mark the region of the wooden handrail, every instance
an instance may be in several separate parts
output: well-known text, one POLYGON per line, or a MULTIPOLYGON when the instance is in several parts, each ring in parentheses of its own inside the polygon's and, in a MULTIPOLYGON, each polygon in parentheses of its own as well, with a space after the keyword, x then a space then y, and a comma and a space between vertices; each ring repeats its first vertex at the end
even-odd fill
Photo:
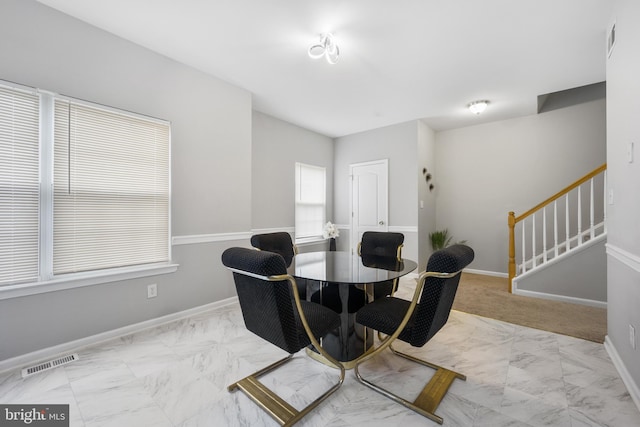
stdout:
POLYGON ((543 207, 558 199, 577 187, 586 182, 608 168, 605 162, 604 164, 594 170, 549 198, 517 217, 515 217, 515 223, 520 221, 529 216, 543 207))
POLYGON ((519 222, 546 206, 593 178, 607 169, 607 164, 605 163, 576 181, 557 193, 517 217, 513 211, 508 212, 509 242, 508 254, 509 258, 508 263, 509 287, 509 292, 512 292, 512 281, 515 276, 516 271, 515 252, 515 225, 519 222))

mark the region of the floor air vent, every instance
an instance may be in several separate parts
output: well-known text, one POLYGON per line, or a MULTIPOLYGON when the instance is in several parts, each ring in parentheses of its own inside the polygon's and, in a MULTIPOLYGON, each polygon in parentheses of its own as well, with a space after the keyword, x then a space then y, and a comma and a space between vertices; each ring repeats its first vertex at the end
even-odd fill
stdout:
POLYGON ((75 353, 70 355, 65 356, 52 360, 30 367, 22 369, 22 377, 25 378, 63 365, 68 364, 75 361, 79 359, 78 354, 75 353))

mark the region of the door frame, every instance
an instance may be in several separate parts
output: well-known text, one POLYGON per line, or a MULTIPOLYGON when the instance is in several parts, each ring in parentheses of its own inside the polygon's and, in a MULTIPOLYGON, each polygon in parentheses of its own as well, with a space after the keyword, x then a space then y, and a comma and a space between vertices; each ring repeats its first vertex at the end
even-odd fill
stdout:
POLYGON ((349 167, 349 199, 350 221, 350 237, 351 243, 350 245, 352 253, 355 253, 358 243, 358 230, 355 230, 354 223, 354 198, 353 189, 354 169, 358 167, 377 165, 383 165, 385 172, 387 184, 386 198, 387 202, 384 207, 385 211, 385 221, 384 228, 387 232, 389 227, 388 221, 389 215, 389 158, 350 164, 349 167))

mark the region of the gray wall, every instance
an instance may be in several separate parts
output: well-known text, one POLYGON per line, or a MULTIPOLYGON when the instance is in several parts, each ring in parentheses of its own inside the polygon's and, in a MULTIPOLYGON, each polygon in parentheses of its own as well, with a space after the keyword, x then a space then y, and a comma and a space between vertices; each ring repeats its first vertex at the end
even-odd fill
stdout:
POLYGON ((296 126, 264 114, 254 111, 252 122, 252 151, 253 165, 252 188, 252 229, 274 229, 293 230, 295 223, 295 162, 326 167, 327 187, 327 220, 334 222, 333 215, 333 139, 296 126))
MULTIPOLYGON (((390 231, 399 231, 405 233, 405 245, 403 249, 403 256, 418 261, 418 241, 417 237, 418 217, 418 185, 417 174, 421 174, 422 165, 418 164, 417 152, 418 130, 418 121, 413 121, 338 138, 335 140, 334 187, 334 215, 338 224, 350 224, 350 191, 349 164, 385 159, 389 159, 389 215, 388 222, 390 231)), ((340 240, 346 241, 341 235, 340 240)))
POLYGON ((608 260, 608 339, 622 361, 635 385, 635 399, 640 399, 640 221, 640 115, 640 58, 637 54, 640 50, 640 3, 636 0, 617 0, 612 21, 616 20, 616 44, 607 64, 607 140, 608 186, 614 193, 614 204, 608 207, 608 242, 607 246, 608 260), (635 142, 634 163, 627 163, 627 147, 629 142, 635 142), (629 340, 629 324, 634 325, 636 333, 636 350, 631 348, 629 340))
POLYGON ((508 238, 507 215, 510 210, 518 215, 533 207, 605 162, 606 144, 606 100, 598 100, 544 113, 436 133, 436 192, 437 206, 436 223, 438 229, 448 229, 456 240, 465 240, 477 253, 471 268, 486 272, 507 273, 508 264, 508 238))
POLYGON ((607 261, 605 251, 606 240, 602 240, 593 244, 587 244, 558 263, 549 263, 546 267, 532 275, 514 279, 514 293, 523 294, 519 291, 531 291, 537 294, 532 296, 555 299, 600 307, 606 307, 607 299, 607 261))
MULTIPOLYGON (((2 0, 0 15, 0 79, 6 80, 168 120, 172 123, 172 232, 174 236, 210 235, 218 233, 249 232, 251 228, 251 99, 250 93, 156 54, 48 8, 32 0, 2 0)), ((210 242, 173 246, 173 260, 181 265, 175 274, 105 284, 51 293, 0 300, 0 360, 226 298, 236 295, 231 278, 218 261, 222 250, 232 244, 247 242, 210 242), (146 300, 146 284, 158 283, 158 298, 146 300)))
POLYGON ((418 123, 418 144, 417 148, 418 158, 418 166, 419 172, 417 176, 418 184, 418 271, 425 271, 427 261, 433 251, 431 245, 429 234, 436 230, 436 188, 430 191, 429 186, 430 182, 436 187, 437 173, 435 154, 435 143, 436 139, 435 132, 424 123, 420 121, 418 123), (425 167, 432 176, 431 180, 427 183, 426 176, 421 170, 425 167))

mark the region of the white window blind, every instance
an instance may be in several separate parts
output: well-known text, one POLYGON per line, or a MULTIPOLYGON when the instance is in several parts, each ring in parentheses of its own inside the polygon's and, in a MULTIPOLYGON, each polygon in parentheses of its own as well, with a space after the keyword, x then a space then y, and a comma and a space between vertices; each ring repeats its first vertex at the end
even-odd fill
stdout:
POLYGON ((169 261, 169 164, 170 128, 167 123, 125 114, 58 99, 55 103, 54 132, 53 271, 54 275, 67 273, 169 261))
POLYGON ((0 86, 0 285, 10 284, 37 280, 39 263, 38 259, 39 249, 39 101, 37 95, 0 86))
POLYGON ((321 236, 326 216, 326 171, 324 167, 313 166, 300 163, 296 163, 296 185, 295 208, 295 235, 296 239, 301 239, 321 236))

